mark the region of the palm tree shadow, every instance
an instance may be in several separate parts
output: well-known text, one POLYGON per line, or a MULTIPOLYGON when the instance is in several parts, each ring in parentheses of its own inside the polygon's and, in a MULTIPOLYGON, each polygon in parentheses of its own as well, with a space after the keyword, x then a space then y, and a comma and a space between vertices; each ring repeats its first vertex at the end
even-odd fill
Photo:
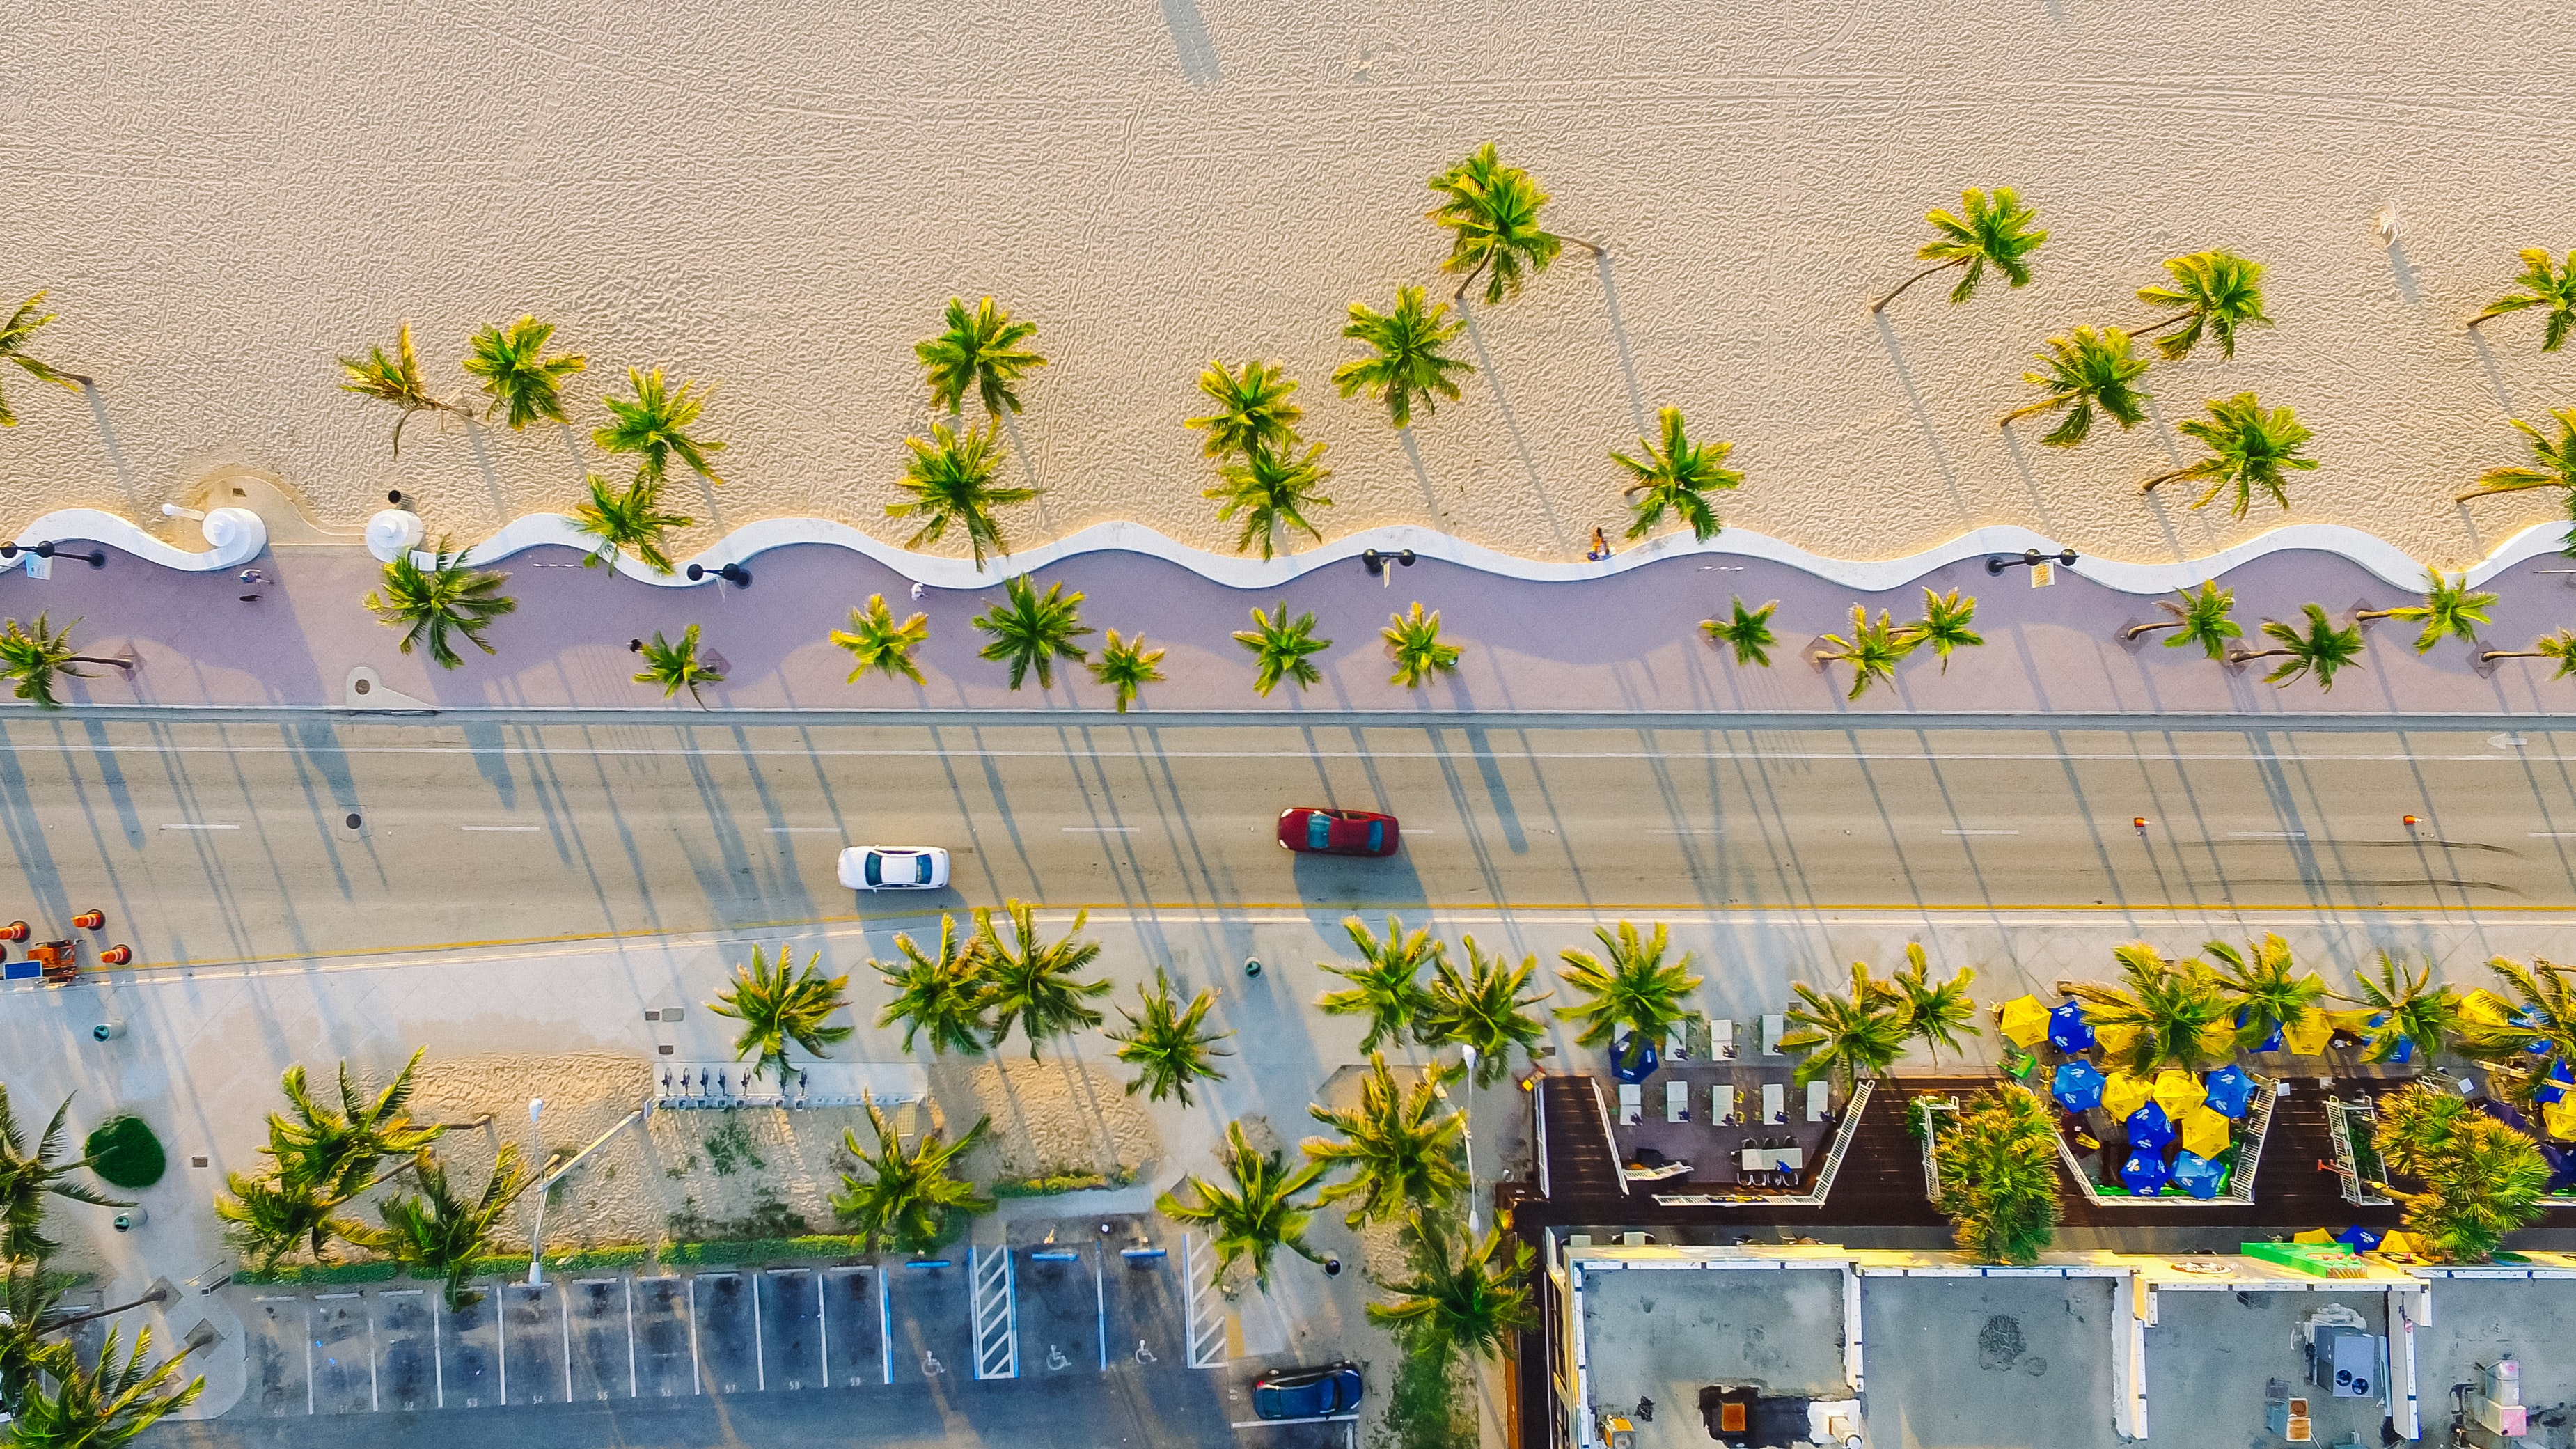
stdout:
POLYGON ((2054 534, 2058 531, 2020 442, 2012 427, 2005 425, 1999 429, 2006 450, 2029 496, 2043 531, 2054 534))
POLYGON ((1397 434, 1425 499, 1426 506, 1435 518, 1443 515, 1434 485, 1430 479, 1412 429, 1405 427, 1397 429, 1397 434))
POLYGON ((1634 426, 1641 436, 1648 435, 1647 414, 1643 406, 1631 347, 1618 306, 1610 256, 1604 251, 1595 255, 1596 267, 1601 281, 1610 326, 1619 357, 1634 426))
POLYGON ((1037 493, 1035 499, 1042 533, 1051 533, 1052 523, 1047 509, 1045 492, 1039 482, 1018 425, 1016 413, 1005 411, 999 420, 1010 439, 1013 454, 1023 470, 1025 486, 1037 493))
MULTIPOLYGON (((2161 491, 2140 494, 2141 500, 2153 515, 2176 559, 2187 559, 2190 555, 2179 535, 2161 491)), ((2148 413, 2151 430, 2166 451, 2169 461, 2176 467, 2183 466, 2183 457, 2172 432, 2165 422, 2152 396, 2141 399, 2148 413)))
POLYGON ((82 389, 111 466, 126 497, 130 511, 139 514, 141 510, 129 461, 110 422, 101 392, 92 384, 82 389))
POLYGON ((1955 468, 1948 456, 1913 378, 1900 342, 1885 314, 1875 313, 1872 320, 1906 397, 1918 428, 1930 449, 1948 490, 1954 509, 1963 520, 1969 513, 1955 468))
POLYGON ((2470 343, 2490 384, 2509 419, 2519 414, 2508 385, 2495 361, 2491 350, 2480 332, 2471 329, 2467 334, 2470 343))
POLYGON ((467 434, 477 468, 483 478, 495 518, 504 524, 508 521, 509 513, 506 492, 485 439, 485 430, 480 423, 468 421, 467 434))
POLYGON ((2387 241, 2386 250, 2393 280, 2402 300, 2411 305, 2420 305, 2422 300, 2414 271, 2408 260, 2401 235, 2392 232, 2387 241))
POLYGON ((1572 542, 1544 484, 1503 382, 1483 339, 1476 311, 1461 301, 1460 313, 1482 372, 1492 388, 1498 408, 1534 494, 1560 547, 1571 548, 1572 542))

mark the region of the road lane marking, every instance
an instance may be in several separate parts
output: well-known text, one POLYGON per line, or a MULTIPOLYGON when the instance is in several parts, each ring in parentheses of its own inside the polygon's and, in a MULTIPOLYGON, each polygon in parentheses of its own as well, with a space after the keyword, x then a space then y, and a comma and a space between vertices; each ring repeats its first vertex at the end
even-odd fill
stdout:
POLYGON ((240 824, 220 823, 165 823, 159 827, 163 830, 188 831, 214 831, 237 830, 241 828, 240 824))
POLYGON ((2528 832, 2528 838, 2548 838, 2552 839, 2567 838, 2576 838, 2576 832, 2528 832))
POLYGON ((2232 838, 2289 839, 2306 839, 2309 832, 2299 831, 2232 831, 2227 834, 2232 838))
POLYGON ((2015 836, 2022 832, 2017 829, 1944 829, 1940 833, 1951 836, 2015 836))
POLYGON ((459 830, 466 832, 491 833, 535 833, 543 828, 536 825, 460 825, 459 830))
POLYGON ((765 828, 766 833, 791 834, 809 833, 820 834, 841 834, 841 828, 836 826, 805 826, 801 827, 774 826, 765 828))
POLYGON ((1140 827, 1129 826, 1113 827, 1092 826, 1094 827, 1061 827, 1062 833, 1098 833, 1102 834, 1119 833, 1136 833, 1140 827))

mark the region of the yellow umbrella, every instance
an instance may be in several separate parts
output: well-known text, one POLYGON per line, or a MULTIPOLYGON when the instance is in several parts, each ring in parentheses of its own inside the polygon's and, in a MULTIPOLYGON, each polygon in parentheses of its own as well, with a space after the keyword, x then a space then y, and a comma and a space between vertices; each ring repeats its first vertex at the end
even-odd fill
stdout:
POLYGON ((2563 1140, 2576 1139, 2576 1096, 2569 1096, 2544 1105, 2541 1114, 2543 1131, 2550 1137, 2563 1140))
POLYGON ((2025 1048, 2034 1048, 2048 1036, 2049 1010, 2030 995, 2024 995, 2002 1005, 1999 1020, 1999 1029, 2006 1038, 2025 1048))
POLYGON ((2460 1012, 2463 1022, 2476 1025, 2504 1025, 2508 1019, 2509 1006, 2498 996, 2482 987, 2471 991, 2463 998, 2460 1012))
POLYGON ((2230 1144, 2232 1125, 2226 1117, 2205 1105, 2196 1105, 2188 1108, 2179 1118, 2181 1144, 2184 1149, 2205 1158, 2214 1158, 2230 1144))
POLYGON ((2197 1042, 2203 1054, 2217 1058, 2233 1056, 2236 1038, 2234 1026, 2229 1021, 2220 1021, 2203 1027, 2197 1034, 2197 1042))
POLYGON ((2322 1228, 2300 1231, 2290 1240, 2295 1243, 2324 1245, 2334 1243, 2338 1241, 2332 1233, 2322 1228))
POLYGON ((2139 1035, 2138 1027, 2123 1025, 2104 1025, 2096 1027, 2096 1042, 2103 1052, 2105 1061, 2115 1061, 2127 1057, 2139 1035))
POLYGON ((2295 1020, 2285 1024, 2283 1031, 2285 1049, 2294 1055, 2311 1056, 2323 1054, 2332 1033, 2332 1024, 2325 1011, 2311 1006, 2295 1020))
POLYGON ((2405 1233, 2398 1231, 2391 1231, 2383 1237, 2378 1251, 2385 1254, 2401 1254, 2418 1255, 2421 1251, 2405 1233))
POLYGON ((2164 1109, 2169 1119, 2179 1122, 2187 1110, 2203 1103, 2206 1091, 2192 1073, 2178 1068, 2166 1068, 2156 1075, 2152 1090, 2153 1099, 2164 1109))
POLYGON ((2114 1071, 2107 1077, 2102 1099, 2102 1106, 2114 1120, 2124 1120, 2152 1098, 2152 1088, 2146 1079, 2124 1071, 2114 1071))

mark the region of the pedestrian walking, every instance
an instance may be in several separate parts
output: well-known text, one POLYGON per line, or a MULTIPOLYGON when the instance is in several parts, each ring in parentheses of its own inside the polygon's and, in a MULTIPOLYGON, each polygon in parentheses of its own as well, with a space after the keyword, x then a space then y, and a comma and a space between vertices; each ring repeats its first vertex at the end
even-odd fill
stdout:
POLYGON ((1592 549, 1586 554, 1587 561, 1602 561, 1612 557, 1612 551, 1604 529, 1596 525, 1592 537, 1592 549))

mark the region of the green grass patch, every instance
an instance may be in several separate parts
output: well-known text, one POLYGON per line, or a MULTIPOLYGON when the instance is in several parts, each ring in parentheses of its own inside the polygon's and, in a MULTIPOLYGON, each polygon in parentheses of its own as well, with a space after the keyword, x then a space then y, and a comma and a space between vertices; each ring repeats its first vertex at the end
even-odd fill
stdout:
POLYGON ((1109 1173, 1089 1170, 1044 1174, 1027 1178, 997 1180, 989 1189, 992 1196, 999 1198, 1030 1198, 1082 1191, 1128 1187, 1137 1180, 1137 1169, 1122 1164, 1109 1173))
POLYGON ((233 1275, 233 1282, 252 1285, 341 1285, 390 1281, 402 1275, 401 1264, 389 1259, 373 1259, 327 1264, 281 1264, 269 1270, 239 1269, 233 1275))
POLYGON ((571 1249, 549 1255, 546 1260, 547 1269, 552 1272, 567 1272, 630 1269, 644 1265, 650 1257, 650 1248, 639 1244, 607 1245, 585 1249, 571 1249))
POLYGON ((1465 1375, 1453 1355, 1406 1349, 1400 1358, 1383 1417, 1370 1438, 1371 1449, 1477 1449, 1478 1424, 1465 1375))
POLYGON ((100 1178, 120 1189, 139 1190, 154 1186, 166 1172, 167 1158, 161 1143, 145 1123, 130 1114, 111 1118, 89 1133, 83 1144, 84 1155, 94 1159, 92 1169, 100 1178))
POLYGON ((524 1253, 505 1253, 482 1256, 471 1260, 468 1272, 468 1278, 524 1279, 532 1262, 531 1255, 524 1253))

